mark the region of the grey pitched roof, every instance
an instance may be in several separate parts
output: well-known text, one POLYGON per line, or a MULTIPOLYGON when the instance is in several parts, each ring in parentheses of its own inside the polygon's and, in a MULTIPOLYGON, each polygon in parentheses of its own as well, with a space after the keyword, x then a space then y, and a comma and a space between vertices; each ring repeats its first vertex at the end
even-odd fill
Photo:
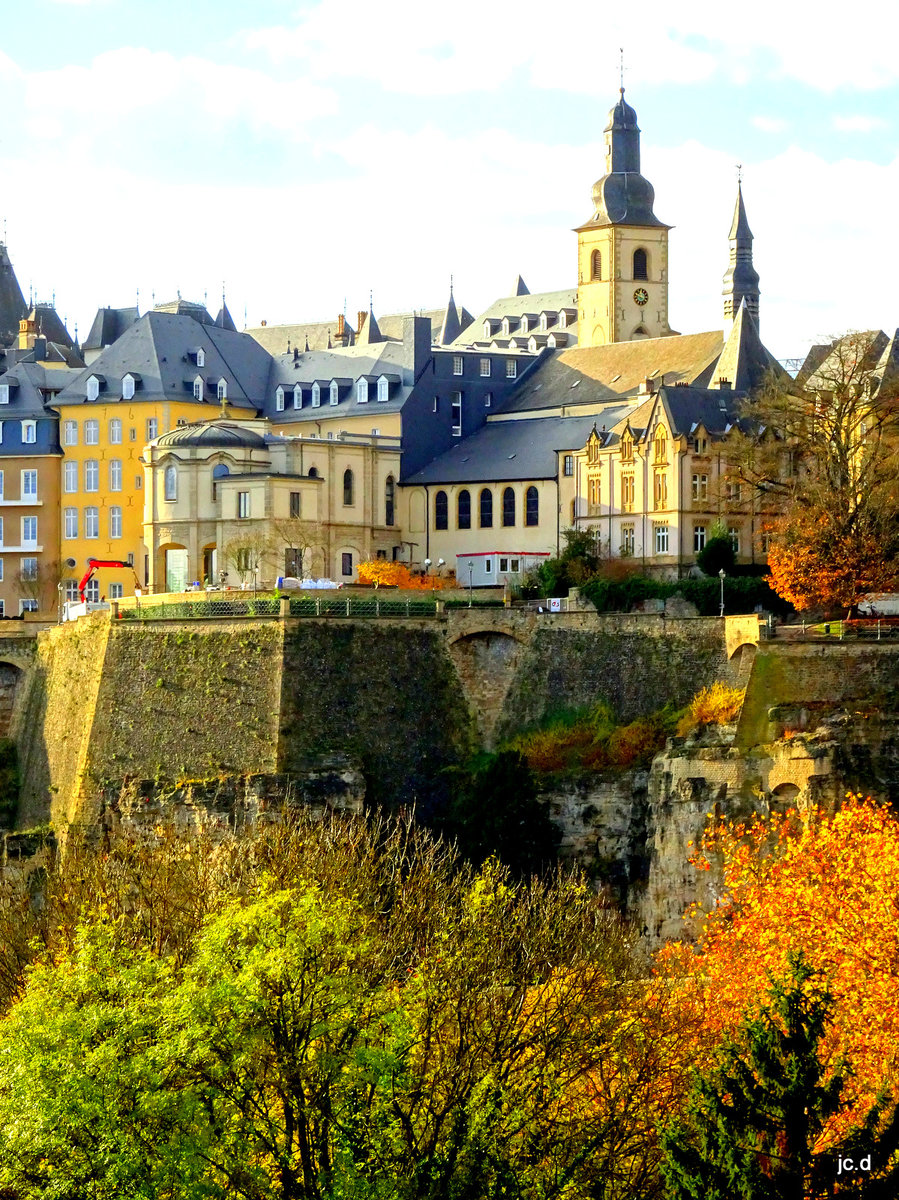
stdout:
POLYGON ((520 322, 521 317, 526 314, 535 318, 544 311, 556 314, 556 320, 544 333, 562 331, 568 334, 571 341, 575 340, 577 329, 576 319, 566 321, 564 329, 559 322, 559 313, 563 310, 569 310, 576 314, 578 309, 577 288, 534 294, 526 292, 498 299, 474 319, 471 329, 462 331, 455 339, 456 344, 487 344, 493 339, 482 335, 485 321, 494 321, 497 333, 502 321, 507 316, 511 321, 520 322))
POLYGON ((223 297, 222 305, 215 319, 215 324, 219 327, 233 332, 237 332, 237 328, 223 297))
POLYGON ((557 478, 558 474, 557 452, 581 448, 585 443, 596 421, 596 416, 581 417, 553 417, 507 421, 491 421, 403 482, 407 485, 524 480, 557 478))
MULTIPOLYGON (((325 321, 291 324, 267 325, 250 328, 245 331, 275 356, 296 348, 302 351, 307 348, 313 351, 326 349, 338 341, 337 334, 338 321, 336 317, 325 321)), ((404 322, 414 316, 426 317, 431 321, 432 341, 439 345, 440 332, 445 314, 445 308, 421 310, 385 314, 379 317, 377 322, 382 339, 402 342, 404 322)), ((465 329, 473 320, 471 313, 463 306, 456 309, 461 329, 465 329)), ((350 342, 355 341, 355 332, 350 328, 350 342)))
POLYGON ((400 343, 384 341, 373 346, 363 345, 346 349, 309 351, 304 353, 279 355, 273 358, 265 394, 265 414, 279 423, 304 423, 342 415, 371 416, 373 422, 381 412, 392 413, 400 410, 411 392, 413 383, 411 365, 406 362, 406 348, 400 343), (355 384, 360 377, 375 380, 386 374, 391 384, 390 395, 387 401, 379 402, 371 395, 367 403, 359 404, 356 399, 355 384), (293 409, 291 400, 286 402, 284 411, 275 411, 276 390, 280 385, 290 397, 296 384, 300 384, 304 390, 304 403, 301 409, 293 409), (330 406, 326 389, 331 379, 337 379, 342 388, 337 406, 330 406), (322 405, 316 408, 311 407, 308 394, 314 382, 318 382, 322 390, 322 405))
POLYGON ((738 180, 738 192, 732 224, 729 235, 729 240, 744 239, 752 241, 753 237, 746 214, 743 200, 741 184, 738 180))
POLYGON ((229 406, 253 410, 262 407, 271 363, 271 357, 249 336, 197 321, 192 315, 182 315, 154 309, 135 322, 112 346, 108 347, 64 389, 58 403, 85 403, 87 379, 92 375, 105 375, 109 387, 98 396, 98 402, 106 402, 121 396, 121 379, 127 372, 141 375, 141 385, 135 394, 135 401, 165 399, 201 403, 193 400, 192 381, 200 374, 211 387, 210 403, 215 404, 214 386, 220 378, 226 381, 229 406), (201 347, 206 361, 201 369, 190 356, 201 347))
POLYGON ((735 391, 748 392, 759 388, 769 375, 783 382, 792 382, 787 372, 762 344, 755 324, 744 298, 726 343, 712 372, 710 387, 717 388, 722 379, 728 381, 735 391))
POLYGON ((27 315, 27 306, 12 265, 5 243, 0 242, 0 345, 7 345, 15 339, 19 328, 19 321, 27 315))
POLYGON ((165 302, 155 305, 153 311, 175 315, 189 316, 201 324, 214 324, 213 320, 204 304, 185 300, 179 295, 176 300, 165 302))
POLYGON ((515 280, 511 294, 517 296, 529 295, 529 290, 520 273, 515 280))
POLYGON ((435 343, 441 346, 446 346, 452 343, 462 331, 461 323, 451 287, 449 298, 437 338, 435 343))
POLYGON ((876 381, 876 395, 894 397, 899 396, 899 330, 896 330, 884 350, 874 370, 873 374, 876 381))
POLYGON ((372 309, 370 308, 356 337, 356 344, 361 345, 368 345, 378 343, 384 340, 372 309))
POLYGON ((46 393, 59 391, 80 374, 80 370, 62 367, 45 367, 38 362, 19 361, 0 377, 0 383, 11 385, 9 409, 4 409, 4 415, 16 418, 47 416, 55 417, 56 413, 48 407, 46 393))
POLYGON ((116 341, 139 317, 138 307, 128 307, 120 308, 106 307, 98 309, 87 337, 83 343, 82 350, 100 350, 116 341))

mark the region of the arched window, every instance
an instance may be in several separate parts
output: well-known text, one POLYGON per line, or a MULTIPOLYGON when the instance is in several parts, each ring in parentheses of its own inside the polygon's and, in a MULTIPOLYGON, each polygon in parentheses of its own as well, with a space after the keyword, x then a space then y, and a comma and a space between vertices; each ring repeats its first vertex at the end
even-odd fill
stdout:
POLYGON ((312 466, 308 472, 308 478, 319 478, 319 473, 316 467, 312 466))
POLYGON ((377 398, 378 402, 386 402, 389 398, 389 380, 383 376, 379 378, 377 385, 377 398))
POLYGON ((539 504, 538 491, 536 487, 532 485, 526 490, 526 507, 525 522, 526 526, 537 526, 539 522, 539 504))
POLYGON ((481 489, 479 500, 480 514, 480 528, 492 528, 493 524, 493 503, 492 490, 488 488, 481 489))
POLYGON ((597 249, 592 252, 591 259, 591 278, 594 280, 602 280, 602 260, 601 251, 597 249))
POLYGON ((656 433, 655 440, 655 461, 659 463, 667 461, 667 436, 664 427, 659 426, 656 433))
POLYGON ((175 501, 177 498, 177 468, 171 465, 165 468, 164 481, 164 497, 166 501, 175 501))
POLYGON ((447 493, 442 490, 436 493, 434 506, 435 526, 436 530, 448 530, 448 502, 447 493))
POLYGON ((471 500, 470 493, 467 489, 463 489, 458 493, 457 502, 457 528, 462 529, 470 529, 471 525, 471 500))
POLYGON ((224 379, 219 379, 217 386, 217 400, 220 402, 227 399, 227 381, 224 379))
POLYGON ((633 258, 633 280, 648 280, 648 263, 646 251, 642 248, 639 248, 634 251, 633 258))
POLYGON ((508 487, 503 490, 502 509, 502 523, 504 527, 510 527, 515 525, 515 513, 516 505, 514 488, 508 487))
POLYGON ((302 389, 300 385, 296 384, 293 391, 293 405, 294 409, 300 409, 302 406, 302 389))
POLYGON ((353 471, 348 468, 344 471, 343 480, 343 502, 344 506, 352 506, 354 503, 354 478, 353 471))
POLYGON ((388 526, 393 526, 395 522, 395 478, 391 475, 387 477, 385 488, 385 524, 388 526))
POLYGON ((204 382, 200 376, 195 378, 193 386, 193 395, 195 400, 202 400, 204 391, 204 382))
POLYGON ((357 403, 368 403, 368 381, 363 377, 358 379, 356 387, 356 399, 357 403))
POLYGON ((220 463, 214 466, 212 472, 212 496, 213 502, 218 500, 218 482, 229 475, 229 469, 226 464, 220 463))

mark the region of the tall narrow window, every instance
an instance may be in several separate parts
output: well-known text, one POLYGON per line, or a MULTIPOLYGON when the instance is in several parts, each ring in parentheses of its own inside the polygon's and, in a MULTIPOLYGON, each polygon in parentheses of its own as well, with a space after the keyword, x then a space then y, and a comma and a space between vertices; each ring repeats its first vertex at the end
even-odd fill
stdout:
POLYGON ((122 421, 118 418, 112 418, 109 422, 109 442, 116 445, 122 443, 122 421))
POLYGON ((291 492, 289 495, 289 517, 295 519, 301 517, 301 492, 291 492))
POLYGON ((146 419, 146 441, 152 441, 158 436, 158 419, 154 417, 151 417, 146 419))
POLYGON ((32 469, 22 470, 21 477, 21 494, 23 500, 36 501, 38 492, 38 474, 37 470, 32 469))
POLYGON ((493 499, 492 490, 488 488, 483 488, 480 493, 479 500, 479 523, 481 528, 492 528, 493 524, 493 499))
POLYGON ((435 530, 448 530, 448 500, 447 493, 442 490, 436 493, 435 498, 434 510, 435 516, 435 530))
POLYGON ((378 379, 377 390, 377 398, 378 402, 386 402, 389 398, 389 380, 383 377, 378 379))
POLYGON ((109 462, 109 489, 113 492, 118 492, 122 490, 122 461, 118 459, 111 459, 109 462))
POLYGON ((385 524, 388 526, 393 526, 395 522, 395 478, 391 475, 387 477, 385 488, 385 524))
POLYGON ((471 500, 470 493, 467 489, 463 489, 458 493, 457 500, 457 527, 460 529, 471 529, 471 500))
POLYGON ((242 519, 249 518, 251 514, 250 493, 247 491, 239 491, 237 494, 237 518, 242 519))
POLYGON ((135 380, 133 375, 126 373, 122 379, 122 399, 127 400, 134 398, 135 386, 135 380))
POLYGON ((109 537, 114 540, 122 537, 122 507, 115 505, 109 507, 109 537))
POLYGON ((592 252, 591 261, 591 278, 594 280, 602 280, 602 260, 601 251, 597 249, 592 252))
POLYGON ((526 526, 537 526, 539 523, 539 502, 538 491, 536 487, 532 485, 526 490, 526 503, 525 522, 526 526))
POLYGON ((356 401, 360 404, 368 402, 368 382, 364 377, 360 377, 357 381, 356 388, 356 401))
POLYGON ((639 248, 634 251, 633 258, 633 276, 634 280, 648 280, 648 264, 646 250, 639 248))
POLYGON ((165 468, 164 483, 164 497, 166 501, 175 501, 177 498, 177 471, 176 467, 171 465, 165 468))
POLYGON ((332 406, 338 404, 339 396, 339 391, 338 384, 334 381, 332 381, 329 390, 329 402, 332 406))
POLYGON ((33 516, 26 516, 21 518, 22 538, 22 545, 29 547, 33 547, 37 545, 37 517, 33 516))
POLYGON ((460 392, 452 392, 451 413, 452 436, 457 437, 461 437, 462 433, 462 397, 460 392))
POLYGON ((99 444, 99 420, 95 419, 87 419, 84 423, 84 445, 95 445, 99 444))
POLYGON ((516 502, 514 488, 508 487, 503 490, 502 507, 502 523, 504 527, 510 527, 515 525, 516 511, 516 502))
POLYGON ((84 464, 84 490, 87 492, 97 492, 99 489, 99 464, 97 460, 86 460, 84 464))
POLYGON ((311 401, 312 407, 319 407, 321 402, 320 393, 320 386, 317 381, 312 384, 311 394, 312 398, 311 401))
POLYGON ((204 382, 200 376, 195 378, 193 385, 193 395, 195 400, 202 400, 204 395, 204 382))
POLYGON ((65 420, 63 427, 63 444, 68 446, 77 444, 78 440, 78 423, 74 420, 65 420))
POLYGON ((22 440, 23 444, 34 444, 36 441, 36 421, 30 420, 25 420, 21 422, 22 440))
POLYGON ((279 386, 276 390, 276 411, 279 412, 284 411, 285 405, 285 394, 283 386, 279 386))
POLYGON ((73 461, 64 462, 64 491, 67 493, 73 493, 78 491, 78 463, 73 461))
POLYGON ((84 509, 84 536, 87 538, 99 538, 99 509, 94 506, 89 506, 84 509))
POLYGON ((344 471, 343 480, 343 502, 344 506, 352 506, 354 503, 354 475, 352 470, 348 468, 344 471))
POLYGON ((219 379, 217 386, 217 400, 220 402, 227 400, 227 381, 224 379, 219 379))
POLYGON ((66 507, 64 510, 64 537, 67 539, 74 539, 78 537, 78 510, 74 507, 66 507))

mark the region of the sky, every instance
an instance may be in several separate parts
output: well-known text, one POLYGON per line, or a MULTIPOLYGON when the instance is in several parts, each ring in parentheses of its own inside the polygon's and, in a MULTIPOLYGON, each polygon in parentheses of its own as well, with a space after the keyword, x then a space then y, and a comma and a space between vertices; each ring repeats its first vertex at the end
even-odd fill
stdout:
POLYGON ((533 292, 571 287, 576 281, 576 227, 592 215, 591 188, 603 169, 603 127, 617 97, 622 47, 625 88, 642 130, 642 172, 655 186, 657 216, 670 225, 669 317, 673 328, 686 333, 722 327, 722 290, 739 163, 761 285, 761 337, 779 359, 801 357, 811 343, 855 327, 894 330, 899 322, 899 150, 899 9, 893 0, 866 0, 863 19, 800 0, 722 6, 719 0, 644 0, 638 5, 589 0, 491 5, 479 0, 255 0, 34 0, 4 7, 0 62, 0 220, 25 297, 50 301, 83 339, 97 308, 205 298, 214 315, 224 291, 237 326, 326 320, 373 305, 375 314, 444 306, 453 278, 456 299, 476 314, 510 291, 519 272, 533 292))

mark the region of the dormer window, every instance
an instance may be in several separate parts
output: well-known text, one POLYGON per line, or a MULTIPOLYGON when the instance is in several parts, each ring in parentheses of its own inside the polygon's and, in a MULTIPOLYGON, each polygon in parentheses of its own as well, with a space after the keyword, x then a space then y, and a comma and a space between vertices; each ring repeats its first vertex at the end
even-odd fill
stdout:
POLYGON ((198 348, 196 352, 196 365, 201 368, 205 366, 205 353, 202 348, 198 348))
POLYGON ((523 333, 527 333, 529 330, 529 324, 528 317, 525 315, 520 318, 519 332, 523 333))
POLYGON ((567 328, 568 320, 567 314, 564 310, 559 313, 558 323, 561 329, 567 328))
POLYGON ((296 383, 293 390, 293 405, 294 409, 300 409, 302 406, 302 389, 300 385, 296 383))
POLYGON ((122 400, 128 400, 133 399, 135 391, 135 384, 134 377, 130 374, 125 374, 122 379, 122 400))
POLYGON ((386 402, 389 397, 389 382, 386 377, 381 376, 378 380, 377 389, 378 387, 377 396, 378 402, 386 402))
POLYGON ((99 379, 95 376, 88 377, 86 388, 86 396, 88 401, 95 401, 98 399, 100 387, 99 379))
POLYGON ((319 407, 321 402, 321 390, 318 382, 314 382, 311 389, 312 395, 312 407, 319 407))
POLYGON ((483 328, 483 335, 485 339, 489 339, 492 335, 492 325, 490 320, 485 320, 483 328))
POLYGON ((339 400, 339 389, 336 381, 331 381, 329 389, 329 401, 330 405, 337 405, 339 400))
POLYGON ((547 339, 547 343, 546 343, 549 348, 556 348, 556 339, 554 334, 550 334, 547 339))
POLYGON ((363 377, 357 381, 356 388, 356 401, 361 404, 368 402, 368 381, 363 377))
POLYGON ((502 332, 504 336, 508 337, 510 333, 510 321, 508 317, 504 317, 502 323, 502 332))
POLYGON ((280 412, 284 411, 285 403, 285 395, 283 387, 279 386, 276 390, 276 411, 280 412))
POLYGON ((531 336, 528 341, 528 350, 533 353, 537 351, 538 348, 536 338, 533 336, 531 336))
POLYGON ((634 457, 634 445, 632 437, 628 434, 624 434, 621 439, 621 456, 623 461, 632 461, 634 457))
POLYGON ((204 397, 204 382, 201 376, 197 376, 194 381, 193 386, 193 396, 195 400, 202 400, 204 397))
POLYGON ((0 404, 8 405, 10 400, 10 391, 9 384, 0 384, 0 404))
POLYGON ((217 386, 217 400, 221 402, 227 400, 227 381, 223 379, 219 379, 217 386))
POLYGON ((545 312, 541 314, 539 320, 539 330, 545 332, 548 328, 548 317, 545 312))

